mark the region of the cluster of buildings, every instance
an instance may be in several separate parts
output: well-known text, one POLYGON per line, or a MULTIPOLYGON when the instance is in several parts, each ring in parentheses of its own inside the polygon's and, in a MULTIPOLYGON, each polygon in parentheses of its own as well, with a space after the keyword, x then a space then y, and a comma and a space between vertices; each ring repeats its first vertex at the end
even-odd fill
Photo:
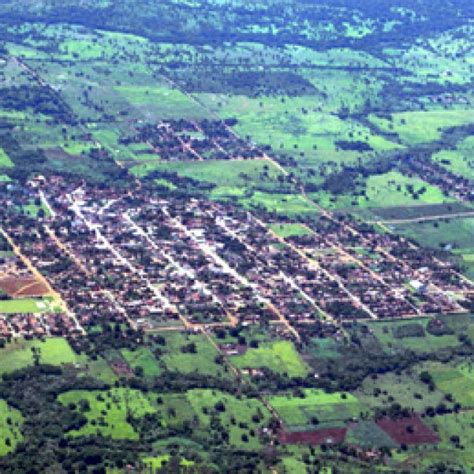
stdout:
POLYGON ((198 122, 184 119, 164 121, 158 124, 150 124, 142 126, 134 137, 122 139, 123 144, 130 144, 145 143, 164 161, 179 161, 237 159, 253 159, 265 156, 262 151, 237 135, 225 122, 205 119, 198 122))
POLYGON ((439 261, 430 251, 420 249, 404 239, 388 234, 380 234, 366 224, 340 219, 326 213, 306 224, 305 232, 284 238, 274 233, 270 223, 242 209, 201 199, 162 198, 139 186, 126 190, 72 183, 57 177, 42 188, 34 184, 29 193, 39 194, 50 211, 49 217, 36 220, 5 215, 4 224, 11 238, 62 298, 65 310, 61 315, 25 316, 21 325, 17 317, 9 319, 18 332, 35 332, 37 321, 43 321, 51 334, 60 330, 79 333, 102 322, 126 323, 132 328, 147 331, 178 329, 194 330, 261 323, 280 327, 291 337, 299 339, 298 328, 303 325, 337 327, 343 320, 401 318, 431 314, 463 312, 460 302, 474 298, 472 283, 459 274, 449 263, 439 261))

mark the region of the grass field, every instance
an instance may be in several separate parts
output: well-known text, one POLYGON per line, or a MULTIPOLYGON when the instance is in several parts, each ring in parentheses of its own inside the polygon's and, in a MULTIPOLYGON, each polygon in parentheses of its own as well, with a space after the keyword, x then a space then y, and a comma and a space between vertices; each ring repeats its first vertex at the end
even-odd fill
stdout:
POLYGON ((57 365, 78 363, 81 359, 72 350, 67 341, 63 338, 48 338, 43 341, 37 340, 28 341, 23 339, 17 340, 0 349, 0 358, 2 362, 0 366, 0 374, 12 372, 32 365, 34 364, 35 354, 37 354, 39 362, 45 364, 57 365))
POLYGON ((143 371, 143 375, 147 378, 158 376, 161 372, 157 361, 149 349, 145 347, 141 347, 136 350, 132 351, 127 349, 122 349, 121 353, 123 357, 130 367, 135 371, 139 366, 143 371))
POLYGON ((261 343, 258 348, 250 348, 242 355, 231 357, 232 364, 242 369, 247 368, 267 368, 275 373, 286 374, 290 377, 305 377, 308 373, 309 369, 301 359, 293 344, 289 341, 276 341, 268 343, 261 343))
POLYGON ((460 343, 457 334, 450 334, 439 336, 435 336, 426 331, 429 320, 428 318, 420 318, 407 321, 375 322, 369 322, 368 325, 384 350, 390 353, 394 353, 400 351, 410 350, 419 353, 428 352, 435 352, 444 348, 457 347, 460 343), (394 337, 396 329, 406 325, 418 325, 422 327, 424 331, 424 336, 420 337, 408 337, 398 338, 394 337))
POLYGON ((219 355, 214 346, 202 335, 186 335, 178 333, 173 333, 165 335, 166 345, 157 347, 164 352, 158 362, 160 369, 187 374, 198 373, 202 375, 213 376, 223 378, 228 378, 232 376, 227 367, 216 363, 215 358, 219 355), (182 351, 183 347, 193 343, 196 349, 195 353, 182 351))
POLYGON ((1 147, 0 149, 0 168, 10 168, 14 166, 12 161, 10 159, 6 153, 1 147))
POLYGON ((20 412, 7 404, 4 400, 0 399, 0 457, 4 456, 14 450, 18 442, 22 441, 23 437, 20 430, 23 422, 23 417, 20 412))
POLYGON ((474 122, 474 115, 472 110, 458 109, 460 110, 443 110, 421 111, 402 112, 392 114, 392 121, 371 115, 370 120, 376 125, 386 132, 396 132, 404 144, 411 145, 430 142, 440 138, 443 130, 450 127, 460 126, 474 122))
POLYGON ((392 373, 378 375, 375 379, 370 377, 366 378, 359 389, 355 393, 358 399, 371 408, 389 406, 393 403, 398 403, 403 407, 408 407, 412 408, 419 413, 424 411, 428 406, 436 406, 444 400, 444 393, 437 389, 430 391, 428 385, 420 383, 419 377, 417 371, 411 372, 404 372, 400 375, 392 373))
POLYGON ((395 170, 385 174, 370 176, 367 181, 366 186, 366 196, 358 200, 359 206, 366 207, 408 206, 419 204, 436 204, 451 201, 451 199, 447 198, 439 188, 431 185, 419 178, 405 176, 395 170), (412 187, 415 195, 419 196, 416 200, 412 193, 408 192, 407 187, 412 187), (426 191, 421 192, 422 188, 426 191))
POLYGON ((198 98, 223 118, 238 117, 239 121, 236 127, 237 132, 244 137, 248 137, 257 144, 264 145, 271 145, 274 150, 289 153, 301 153, 305 156, 312 156, 318 150, 336 151, 336 141, 362 141, 377 150, 397 149, 398 145, 372 133, 369 129, 350 119, 343 120, 335 114, 320 111, 316 108, 320 99, 314 96, 305 96, 288 98, 283 96, 268 96, 256 98, 241 96, 230 96, 202 94, 198 98))
POLYGON ((448 246, 454 250, 467 251, 474 251, 474 242, 473 238, 474 232, 474 218, 461 218, 451 219, 447 218, 438 221, 403 224, 398 224, 393 226, 395 231, 413 239, 425 246, 436 248, 444 247, 448 246))
POLYGON ((184 118, 193 119, 200 119, 208 116, 205 110, 181 92, 165 85, 159 86, 137 86, 116 86, 115 91, 125 98, 132 106, 138 108, 147 118, 172 119, 180 119, 184 118))
POLYGON ((458 175, 469 179, 474 180, 474 161, 473 157, 474 151, 474 137, 468 137, 463 141, 453 150, 443 150, 433 155, 433 160, 441 165, 448 170, 458 175))
POLYGON ((347 421, 358 417, 361 411, 365 410, 364 406, 354 395, 340 392, 332 393, 327 393, 322 390, 312 389, 303 389, 302 392, 304 396, 294 395, 290 393, 283 395, 269 396, 268 400, 270 404, 278 413, 287 428, 300 430, 307 429, 314 429, 314 427, 319 425, 335 427, 345 423, 347 421))
POLYGON ((54 313, 54 303, 50 300, 46 299, 32 298, 25 298, 23 299, 4 300, 0 301, 0 313, 8 314, 11 313, 41 313, 53 311, 54 313))
MULTIPOLYGON (((149 469, 153 472, 163 467, 170 461, 171 457, 169 454, 153 457, 146 457, 142 459, 142 463, 149 469)), ((180 466, 184 468, 190 467, 194 466, 195 462, 184 459, 180 459, 180 466)))
POLYGON ((80 429, 71 431, 67 434, 74 437, 98 434, 115 439, 121 439, 138 440, 139 436, 127 419, 127 417, 140 418, 149 413, 155 413, 156 411, 149 399, 140 391, 126 388, 116 388, 109 391, 96 391, 76 390, 67 392, 59 395, 58 400, 64 405, 81 412, 87 417, 88 423, 80 429), (84 400, 90 409, 81 409, 84 400))
POLYGON ((295 223, 296 224, 284 223, 282 224, 272 224, 268 227, 280 237, 284 238, 311 235, 311 232, 305 227, 301 224, 295 223))
POLYGON ((303 196, 299 194, 286 194, 266 193, 259 191, 255 191, 251 197, 241 199, 240 201, 246 208, 253 209, 258 209, 262 208, 268 212, 274 212, 279 215, 291 217, 302 216, 310 216, 319 213, 318 209, 303 196))
POLYGON ((269 421, 270 415, 264 405, 258 399, 239 399, 226 393, 208 389, 195 389, 187 392, 187 398, 199 420, 202 429, 209 429, 211 426, 211 421, 213 417, 217 417, 229 436, 229 442, 238 447, 244 449, 255 449, 261 446, 257 431, 269 421), (217 409, 216 406, 220 401, 224 405, 217 409))
POLYGON ((468 362, 456 366, 452 366, 433 363, 426 367, 432 376, 436 387, 445 393, 449 393, 465 408, 474 409, 474 368, 472 363, 468 362))

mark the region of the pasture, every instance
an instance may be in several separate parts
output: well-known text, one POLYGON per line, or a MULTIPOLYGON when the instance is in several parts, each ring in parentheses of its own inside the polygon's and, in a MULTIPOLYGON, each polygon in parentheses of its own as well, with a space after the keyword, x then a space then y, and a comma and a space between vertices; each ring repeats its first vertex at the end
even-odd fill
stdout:
POLYGON ((412 145, 430 142, 440 139, 444 129, 469 124, 474 122, 474 115, 472 110, 468 109, 446 110, 441 110, 416 111, 398 112, 391 114, 391 120, 374 116, 369 117, 372 123, 381 128, 384 132, 391 133, 396 133, 400 138, 402 142, 408 145, 412 145))
POLYGON ((443 150, 433 155, 433 160, 448 170, 453 173, 471 180, 474 180, 474 161, 473 157, 474 151, 474 137, 470 136, 460 143, 457 146, 454 150, 443 150))
POLYGON ((266 368, 278 374, 284 374, 290 377, 304 377, 308 374, 309 370, 308 366, 304 363, 295 348, 292 342, 288 341, 261 342, 258 348, 248 348, 244 354, 231 357, 231 363, 241 369, 246 369, 250 368, 255 369, 262 368, 266 368))
POLYGON ((80 357, 75 354, 68 343, 65 338, 48 338, 43 341, 39 340, 33 340, 29 341, 24 339, 15 340, 4 347, 0 349, 0 356, 2 363, 0 366, 0 374, 5 373, 9 373, 33 365, 36 359, 39 363, 55 365, 73 364, 81 361, 80 357))
POLYGON ((199 421, 201 429, 206 430, 212 429, 211 423, 213 418, 217 418, 220 424, 229 435, 225 443, 229 443, 241 449, 255 449, 261 446, 259 438, 258 430, 264 426, 270 419, 270 415, 266 408, 259 400, 250 398, 244 398, 240 399, 220 391, 208 389, 198 389, 188 391, 186 395, 187 399, 191 405, 199 421))
POLYGON ((339 427, 344 426, 347 422, 359 417, 361 412, 365 411, 365 406, 352 394, 339 392, 333 393, 327 393, 322 390, 314 389, 303 389, 297 394, 288 393, 283 395, 274 395, 267 397, 268 401, 282 419, 286 429, 297 431, 312 430, 315 426, 334 427, 339 427))
POLYGON ((434 383, 437 388, 446 394, 451 394, 457 402, 461 404, 463 408, 474 409, 474 368, 472 362, 467 362, 454 366, 444 365, 437 363, 428 364, 427 369, 433 378, 434 383))
POLYGON ((301 224, 295 223, 296 224, 290 223, 279 223, 275 224, 270 224, 269 226, 272 231, 277 235, 282 238, 298 237, 301 236, 311 235, 311 231, 301 224))
POLYGON ((4 300, 0 301, 0 313, 6 314, 21 313, 25 314, 28 313, 37 313, 54 312, 54 305, 53 301, 48 299, 32 298, 24 298, 18 299, 4 300))
POLYGON ((21 413, 6 403, 4 400, 0 399, 0 458, 15 450, 17 444, 23 440, 23 437, 21 433, 21 426, 23 423, 23 417, 21 413))
POLYGON ((367 323, 383 349, 388 353, 393 353, 410 350, 419 353, 429 353, 448 348, 458 347, 460 344, 457 334, 448 334, 436 336, 429 333, 426 329, 430 320, 429 318, 416 318, 416 319, 393 321, 376 321, 367 323), (405 330, 411 327, 417 331, 416 335, 402 334, 405 330))
MULTIPOLYGON (((165 345, 158 345, 153 348, 158 350, 162 353, 158 358, 158 366, 161 372, 165 371, 178 372, 184 374, 191 374, 196 373, 205 376, 217 377, 226 379, 232 377, 227 366, 223 364, 218 364, 215 359, 220 354, 204 335, 187 335, 179 333, 171 333, 163 336, 166 342, 165 345)), ((149 368, 147 370, 155 370, 149 368)))
POLYGON ((76 390, 63 393, 58 396, 58 400, 64 405, 85 415, 87 419, 87 424, 78 430, 71 430, 66 434, 73 437, 93 435, 100 435, 117 439, 139 440, 139 435, 128 421, 129 417, 138 419, 148 414, 155 413, 156 411, 149 399, 141 391, 124 388, 115 388, 108 391, 98 391, 76 390))

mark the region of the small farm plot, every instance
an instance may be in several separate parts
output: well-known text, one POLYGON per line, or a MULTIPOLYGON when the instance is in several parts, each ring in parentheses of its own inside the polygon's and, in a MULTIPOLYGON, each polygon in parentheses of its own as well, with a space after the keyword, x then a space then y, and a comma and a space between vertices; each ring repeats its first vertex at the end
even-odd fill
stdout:
POLYGON ((347 434, 346 441, 351 444, 367 448, 375 448, 388 447, 395 448, 398 444, 372 420, 360 420, 360 421, 351 425, 347 434))
POLYGON ((413 416, 398 419, 384 418, 378 420, 377 425, 385 432, 398 444, 412 445, 425 444, 435 444, 439 442, 439 437, 431 428, 424 424, 420 417, 417 415, 411 415, 413 416))
POLYGON ((316 426, 331 427, 340 427, 345 425, 349 421, 356 419, 365 409, 364 405, 353 395, 339 392, 333 393, 327 393, 322 390, 312 389, 303 389, 300 393, 295 394, 290 393, 283 395, 272 396, 268 398, 269 403, 276 411, 281 418, 284 424, 286 429, 293 431, 300 431, 312 429, 316 426))

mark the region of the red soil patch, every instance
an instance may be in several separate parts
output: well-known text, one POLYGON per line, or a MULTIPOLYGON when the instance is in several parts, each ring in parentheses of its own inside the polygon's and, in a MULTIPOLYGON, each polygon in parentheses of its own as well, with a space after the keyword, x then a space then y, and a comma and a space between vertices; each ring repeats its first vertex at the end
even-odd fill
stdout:
POLYGON ((388 418, 383 418, 377 421, 378 426, 382 429, 396 442, 400 444, 412 445, 415 444, 436 444, 440 440, 437 434, 424 424, 418 415, 412 415, 414 416, 395 420, 388 418))
POLYGON ((325 428, 327 429, 322 429, 300 432, 288 432, 282 431, 279 435, 279 441, 283 444, 308 444, 312 445, 331 444, 339 444, 343 442, 346 436, 347 428, 325 428))
POLYGON ((12 277, 7 277, 0 280, 0 288, 11 297, 40 297, 48 294, 48 289, 43 283, 39 282, 33 277, 16 278, 12 277))

